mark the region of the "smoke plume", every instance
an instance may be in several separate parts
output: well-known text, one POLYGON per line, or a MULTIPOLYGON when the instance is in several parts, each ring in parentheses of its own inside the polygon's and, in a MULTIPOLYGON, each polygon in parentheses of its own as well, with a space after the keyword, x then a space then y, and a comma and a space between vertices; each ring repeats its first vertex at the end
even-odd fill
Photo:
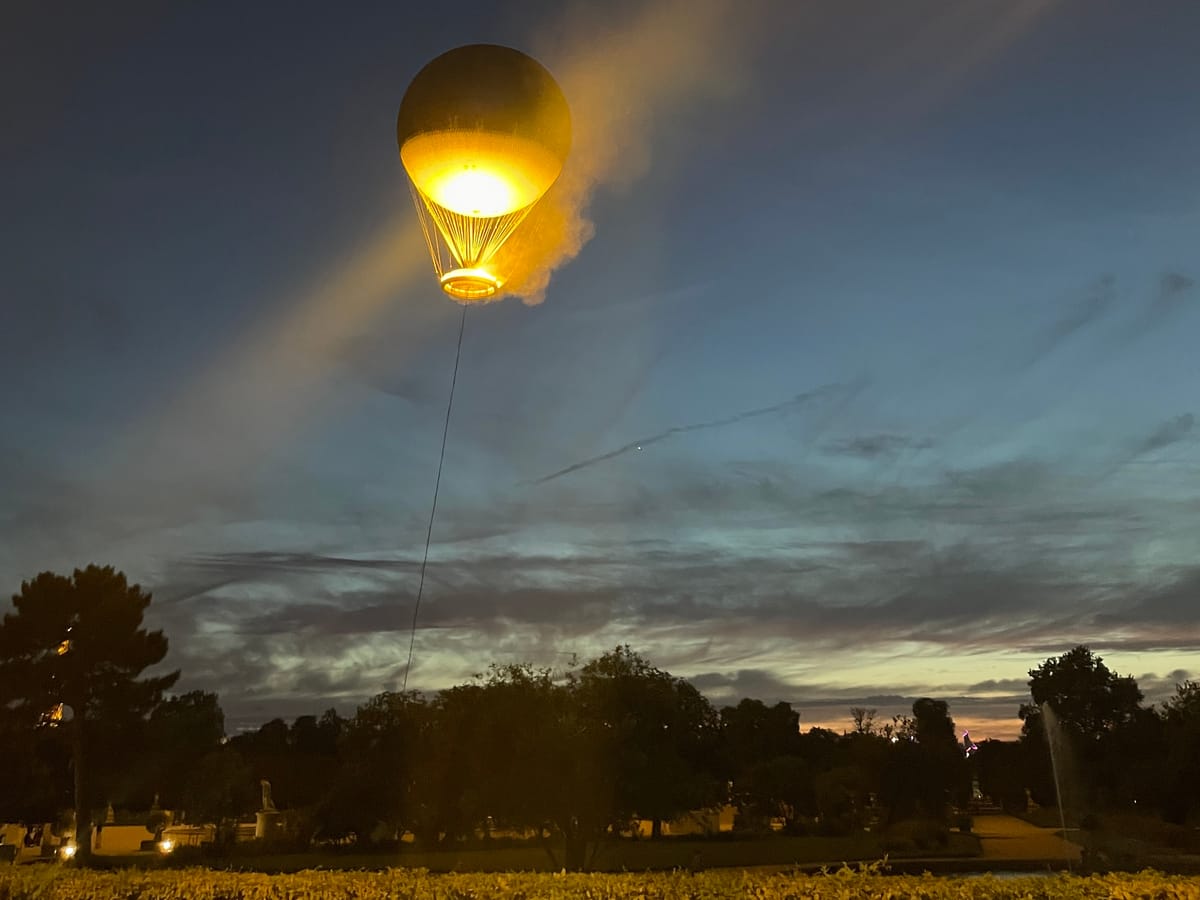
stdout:
POLYGON ((644 6, 630 19, 614 25, 612 7, 605 5, 603 21, 594 15, 581 15, 559 30, 569 36, 546 49, 542 58, 561 85, 572 110, 573 145, 560 178, 521 226, 520 239, 500 252, 507 254, 504 267, 512 273, 504 291, 532 305, 541 303, 553 272, 578 255, 595 231, 587 210, 597 187, 627 187, 649 171, 656 119, 733 97, 745 80, 743 68, 767 17, 746 14, 746 9, 724 0, 671 0, 644 6))

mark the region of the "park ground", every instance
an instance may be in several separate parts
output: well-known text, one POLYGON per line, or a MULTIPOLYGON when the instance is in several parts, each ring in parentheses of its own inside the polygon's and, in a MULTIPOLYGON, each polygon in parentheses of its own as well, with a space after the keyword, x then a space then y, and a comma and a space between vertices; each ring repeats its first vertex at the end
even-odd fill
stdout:
MULTIPOLYGON (((676 869, 761 868, 815 870, 824 867, 836 868, 843 864, 870 863, 886 858, 895 871, 977 871, 1000 870, 1027 871, 1075 867, 1080 862, 1080 846, 1060 838, 1056 829, 1040 827, 1004 814, 976 816, 974 834, 950 833, 948 844, 937 849, 899 850, 873 833, 842 837, 795 837, 780 835, 758 838, 672 838, 602 843, 589 865, 595 871, 660 871, 676 869)), ((237 854, 223 861, 222 866, 266 872, 282 872, 313 868, 334 869, 372 869, 401 866, 448 872, 552 871, 559 867, 540 845, 520 844, 487 848, 463 848, 432 851, 406 847, 399 852, 316 851, 302 854, 237 854)), ((168 864, 195 864, 185 853, 168 864)))
MULTIPOLYGON (((1032 815, 1034 822, 999 813, 976 815, 972 834, 951 832, 944 847, 897 848, 894 843, 870 833, 841 837, 771 835, 759 838, 719 837, 670 837, 660 840, 625 840, 602 844, 588 866, 594 871, 621 872, 717 869, 813 870, 886 861, 892 873, 1044 872, 1054 870, 1086 871, 1155 869, 1180 873, 1200 873, 1200 854, 1194 846, 1178 846, 1177 828, 1169 835, 1155 833, 1156 822, 1146 817, 1113 820, 1100 831, 1069 830, 1064 840, 1062 829, 1032 815)), ((237 870, 277 873, 319 868, 380 870, 395 867, 422 868, 434 872, 556 871, 560 866, 541 845, 498 842, 495 846, 426 851, 406 844, 400 851, 315 850, 302 853, 237 852, 218 858, 183 852, 164 858, 155 853, 98 857, 100 866, 163 866, 216 865, 237 870)), ((1200 844, 1200 830, 1193 839, 1200 844)))
POLYGON ((991 865, 1002 867, 1005 862, 1051 861, 1060 862, 1068 861, 1076 866, 1081 860, 1081 846, 1062 837, 1061 832, 1050 828, 1039 827, 1023 820, 1009 815, 997 814, 976 817, 974 830, 981 843, 981 858, 991 865))

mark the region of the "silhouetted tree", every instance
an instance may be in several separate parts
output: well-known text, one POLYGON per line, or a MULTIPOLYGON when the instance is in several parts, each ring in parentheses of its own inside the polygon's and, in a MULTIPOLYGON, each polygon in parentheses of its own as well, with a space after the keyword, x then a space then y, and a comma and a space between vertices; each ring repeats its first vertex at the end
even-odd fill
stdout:
POLYGON ((162 806, 169 809, 182 808, 184 793, 188 780, 200 759, 220 748, 224 735, 224 716, 216 694, 198 690, 176 696, 168 697, 153 710, 147 724, 147 750, 136 768, 142 776, 144 806, 149 807, 151 797, 158 795, 162 806))
POLYGON ((843 737, 842 742, 845 748, 845 758, 849 764, 859 771, 861 788, 865 795, 863 802, 869 806, 871 793, 878 796, 883 787, 883 780, 889 756, 893 745, 889 738, 884 737, 879 729, 873 731, 853 732, 843 737))
POLYGON ((34 728, 4 702, 0 702, 0 758, 3 762, 3 780, 0 789, 0 822, 54 822, 62 810, 72 805, 71 748, 69 738, 62 728, 34 728))
POLYGON ((948 712, 948 705, 945 701, 928 698, 920 698, 913 703, 913 717, 915 721, 915 734, 917 742, 927 748, 944 748, 951 746, 957 749, 954 723, 948 712))
POLYGON ((842 736, 829 729, 813 727, 799 736, 797 740, 797 752, 807 763, 811 771, 815 773, 828 770, 842 764, 845 757, 844 751, 845 747, 842 736))
POLYGON ((1025 791, 1030 783, 1028 777, 1027 749, 1020 743, 986 739, 979 744, 979 748, 972 758, 972 763, 977 775, 981 792, 1011 813, 1025 812, 1027 805, 1025 791))
POLYGON ((735 706, 724 706, 719 713, 722 747, 726 768, 725 775, 737 783, 751 768, 774 758, 797 754, 800 743, 799 716, 788 703, 781 702, 769 707, 760 700, 744 698, 735 706))
POLYGON ((1079 739, 1081 745, 1094 744, 1109 735, 1116 728, 1131 721, 1139 708, 1143 696, 1132 676, 1120 676, 1110 671, 1101 658, 1084 645, 1079 645, 1061 656, 1048 659, 1035 669, 1029 671, 1029 687, 1033 703, 1021 705, 1019 714, 1024 723, 1023 734, 1030 735, 1041 726, 1042 705, 1049 703, 1060 726, 1079 739))
POLYGON ((742 787, 738 794, 740 812, 752 821, 755 828, 762 829, 773 818, 782 819, 785 831, 794 831, 800 817, 816 813, 816 799, 813 776, 804 760, 795 755, 782 755, 754 764, 743 777, 742 787))
POLYGON ((916 724, 914 719, 907 715, 895 715, 890 722, 879 728, 880 735, 889 740, 903 741, 913 739, 916 734, 916 724))
POLYGON ((473 683, 443 692, 437 703, 446 742, 453 743, 457 770, 469 773, 466 785, 456 785, 452 792, 458 798, 457 817, 537 831, 556 868, 583 869, 587 849, 611 822, 613 815, 611 770, 595 738, 597 722, 584 716, 575 694, 577 673, 570 671, 556 678, 553 672, 523 664, 493 666, 473 683), (561 840, 562 855, 557 857, 553 841, 561 840))
POLYGON ((1137 808, 1148 810, 1161 808, 1165 794, 1171 788, 1167 764, 1169 756, 1164 721, 1155 709, 1138 707, 1130 718, 1118 726, 1097 747, 1097 757, 1092 788, 1098 805, 1102 808, 1137 808))
POLYGON ((813 783, 815 802, 820 819, 819 827, 823 834, 843 834, 852 831, 860 824, 865 811, 867 791, 863 772, 858 766, 846 764, 834 767, 815 776, 813 783))
POLYGON ((261 796, 252 769, 239 753, 231 747, 225 746, 203 756, 190 773, 183 795, 188 820, 194 823, 212 823, 216 825, 218 845, 230 844, 234 837, 232 830, 239 818, 255 810, 261 796))
POLYGON ((615 811, 619 819, 645 818, 651 820, 654 836, 661 834, 661 821, 718 802, 723 794, 715 770, 720 722, 712 706, 691 684, 651 665, 627 646, 620 646, 583 666, 575 689, 582 714, 589 719, 612 767, 615 811))
MULTIPOLYGON (((326 788, 316 807, 317 833, 328 838, 340 838, 352 835, 366 842, 381 826, 392 835, 414 825, 420 814, 420 799, 417 795, 418 784, 427 784, 434 779, 433 765, 442 763, 432 752, 431 710, 418 693, 410 692, 382 692, 361 706, 350 720, 335 726, 340 733, 337 746, 339 763, 331 766, 332 776, 321 780, 326 788)), ((326 741, 335 724, 326 713, 323 736, 313 741, 319 746, 326 741)))
POLYGON ((881 786, 881 798, 889 810, 889 820, 893 822, 914 817, 944 821, 950 802, 965 802, 969 793, 969 773, 955 737, 954 724, 945 701, 922 697, 913 703, 912 736, 898 740, 891 746, 881 786))
POLYGON ((345 723, 331 708, 319 718, 312 715, 299 716, 290 726, 282 719, 276 718, 266 723, 256 731, 239 734, 230 743, 246 760, 259 780, 265 779, 271 782, 274 800, 280 808, 311 810, 326 794, 338 761, 338 741, 345 723))
POLYGON ((875 718, 877 711, 875 708, 856 707, 851 707, 852 729, 853 733, 858 734, 872 735, 876 733, 875 718))
POLYGON ((1129 760, 1120 758, 1120 745, 1130 743, 1118 738, 1117 732, 1129 729, 1144 731, 1148 723, 1142 717, 1142 694, 1133 677, 1114 674, 1086 645, 1079 645, 1059 657, 1052 657, 1028 673, 1032 703, 1020 705, 1019 714, 1023 721, 1022 740, 1028 751, 1032 776, 1041 775, 1034 797, 1044 803, 1044 794, 1052 783, 1050 754, 1043 708, 1048 705, 1056 721, 1064 759, 1059 760, 1059 779, 1071 782, 1070 788, 1061 788, 1081 793, 1071 803, 1077 814, 1094 805, 1114 798, 1120 770, 1128 766, 1129 760))
POLYGON ((1200 809, 1200 683, 1190 680, 1176 686, 1176 692, 1163 706, 1164 737, 1166 750, 1164 779, 1166 789, 1162 804, 1164 817, 1172 822, 1181 824, 1188 820, 1190 814, 1200 809))
POLYGON ((112 568, 90 565, 69 577, 46 572, 25 583, 12 599, 16 612, 6 614, 0 626, 0 683, 4 701, 19 727, 33 729, 41 723, 56 726, 53 710, 69 709, 72 716, 59 724, 71 738, 76 832, 79 851, 84 859, 89 856, 92 809, 103 801, 103 786, 90 779, 88 742, 108 728, 143 719, 159 702, 163 692, 177 680, 179 673, 139 679, 145 669, 161 661, 167 652, 167 640, 161 631, 148 632, 142 626, 143 614, 152 597, 112 568))
POLYGON ((781 702, 769 707, 760 700, 744 698, 737 705, 722 708, 719 713, 721 744, 721 774, 732 783, 732 799, 739 806, 738 828, 764 829, 772 817, 780 816, 790 820, 812 809, 812 775, 809 765, 797 755, 800 745, 799 716, 788 703, 781 702), (806 780, 803 787, 795 782, 801 777, 806 780))

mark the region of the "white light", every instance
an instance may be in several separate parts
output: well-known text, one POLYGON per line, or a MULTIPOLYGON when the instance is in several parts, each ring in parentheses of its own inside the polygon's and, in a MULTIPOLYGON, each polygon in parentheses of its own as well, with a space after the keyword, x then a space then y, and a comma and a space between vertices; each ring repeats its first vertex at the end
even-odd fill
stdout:
POLYGON ((65 859, 71 859, 75 856, 77 848, 74 843, 68 843, 61 846, 59 850, 60 855, 65 859))
POLYGON ((158 850, 165 855, 171 853, 174 848, 174 844, 172 840, 168 839, 164 839, 158 843, 158 850))

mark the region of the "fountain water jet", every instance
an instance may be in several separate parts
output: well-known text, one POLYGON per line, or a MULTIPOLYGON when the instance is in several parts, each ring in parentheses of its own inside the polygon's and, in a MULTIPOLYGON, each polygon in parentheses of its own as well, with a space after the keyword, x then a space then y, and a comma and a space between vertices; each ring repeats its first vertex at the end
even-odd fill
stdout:
MULTIPOLYGON (((1060 775, 1060 757, 1066 749, 1064 745, 1064 735, 1059 721, 1051 706, 1047 703, 1042 703, 1040 707, 1044 729, 1050 754, 1053 779, 1055 784, 1056 798, 1064 843, 1067 838, 1067 828, 1065 812, 1065 802, 1060 775)), ((1069 852, 1065 857, 1069 873, 1071 870, 1071 858, 1069 852)))

